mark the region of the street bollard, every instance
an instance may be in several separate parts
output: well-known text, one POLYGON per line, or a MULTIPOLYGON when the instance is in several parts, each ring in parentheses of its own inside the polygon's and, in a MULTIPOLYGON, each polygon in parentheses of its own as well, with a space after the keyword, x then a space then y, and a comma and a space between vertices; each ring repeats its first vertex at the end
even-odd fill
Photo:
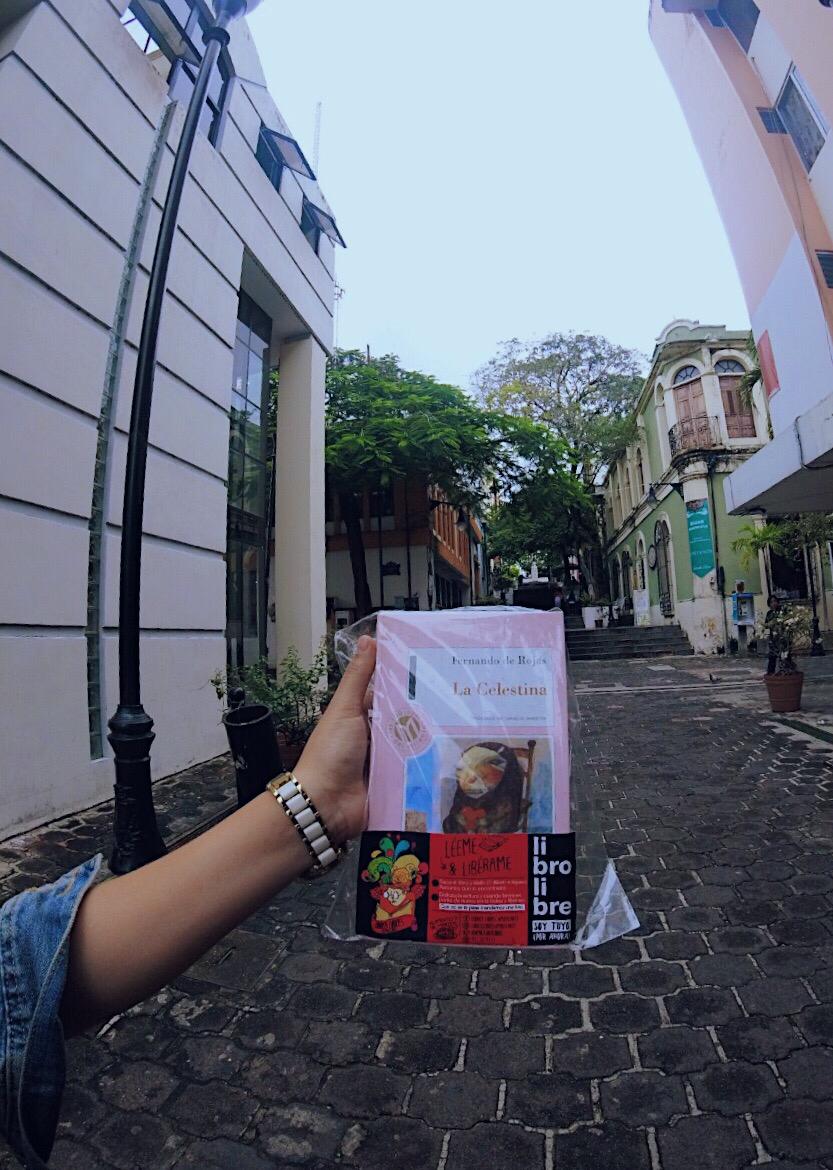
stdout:
POLYGON ((283 768, 271 710, 265 704, 246 703, 231 708, 224 713, 223 720, 235 768, 238 805, 239 809, 264 791, 267 782, 281 773, 283 768))

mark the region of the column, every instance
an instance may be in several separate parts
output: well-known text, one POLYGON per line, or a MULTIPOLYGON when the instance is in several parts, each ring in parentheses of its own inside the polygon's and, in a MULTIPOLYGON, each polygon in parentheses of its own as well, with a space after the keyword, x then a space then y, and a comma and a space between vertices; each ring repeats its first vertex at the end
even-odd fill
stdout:
POLYGON ((280 377, 277 416, 276 457, 275 568, 276 655, 279 662, 291 645, 296 646, 306 665, 316 652, 326 629, 326 542, 325 537, 324 456, 325 352, 313 337, 307 336, 283 342, 279 360, 280 377))

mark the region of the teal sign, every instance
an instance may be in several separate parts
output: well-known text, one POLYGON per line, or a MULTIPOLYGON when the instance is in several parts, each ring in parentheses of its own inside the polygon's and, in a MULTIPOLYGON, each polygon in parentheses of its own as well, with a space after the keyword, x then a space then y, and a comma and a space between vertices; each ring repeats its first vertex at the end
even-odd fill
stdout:
POLYGON ((686 501, 687 520, 692 572, 697 576, 704 577, 714 569, 715 563, 708 500, 686 501))

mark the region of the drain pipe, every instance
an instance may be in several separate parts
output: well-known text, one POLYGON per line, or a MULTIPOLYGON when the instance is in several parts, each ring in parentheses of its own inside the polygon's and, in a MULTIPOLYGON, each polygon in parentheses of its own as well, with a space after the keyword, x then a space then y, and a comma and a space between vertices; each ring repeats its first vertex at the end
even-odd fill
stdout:
POLYGON ((722 622, 724 631, 724 654, 728 656, 730 643, 725 598, 725 572, 720 562, 718 527, 713 494, 713 475, 716 464, 715 456, 709 455, 706 460, 708 501, 711 521, 713 529, 716 574, 721 603, 722 622))

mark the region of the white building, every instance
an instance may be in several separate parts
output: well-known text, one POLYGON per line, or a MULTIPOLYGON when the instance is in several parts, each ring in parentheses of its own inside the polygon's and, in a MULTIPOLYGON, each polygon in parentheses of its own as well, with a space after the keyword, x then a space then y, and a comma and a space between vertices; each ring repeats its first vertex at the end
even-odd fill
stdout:
MULTIPOLYGON (((0 610, 0 836, 108 798, 114 777, 105 728, 118 703, 117 644, 119 552, 125 454, 138 340, 156 232, 194 70, 173 57, 172 36, 152 20, 160 5, 111 0, 12 0, 0 6, 0 394, 0 538, 4 549, 0 610)), ((226 749, 210 675, 225 664, 296 646, 309 658, 326 627, 323 443, 324 374, 333 321, 333 242, 341 240, 316 183, 284 165, 294 145, 269 93, 248 28, 240 21, 215 75, 185 189, 163 312, 150 432, 143 541, 142 666, 144 705, 155 721, 154 776, 166 775, 226 749), (280 366, 274 482, 269 483, 269 369, 280 366), (274 511, 277 555, 271 557, 270 514, 274 511)), ((203 0, 168 0, 166 8, 198 52, 210 12, 203 0)))

